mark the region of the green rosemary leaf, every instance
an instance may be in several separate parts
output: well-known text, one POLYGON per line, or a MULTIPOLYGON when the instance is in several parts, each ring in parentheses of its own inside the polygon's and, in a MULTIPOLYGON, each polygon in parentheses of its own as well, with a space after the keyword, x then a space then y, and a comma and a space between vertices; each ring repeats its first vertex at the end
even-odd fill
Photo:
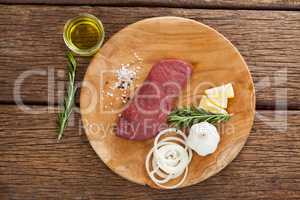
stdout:
POLYGON ((58 139, 59 141, 62 137, 63 136, 65 127, 67 126, 68 120, 72 112, 75 100, 76 89, 75 84, 76 64, 77 66, 76 61, 74 57, 71 52, 68 52, 66 56, 68 60, 68 85, 66 95, 64 99, 63 107, 62 111, 58 114, 58 139))
POLYGON ((75 72, 77 64, 75 59, 72 53, 70 52, 67 53, 67 58, 69 62, 68 65, 68 66, 73 69, 69 70, 69 72, 75 72))
POLYGON ((212 113, 208 112, 203 109, 194 107, 185 107, 181 108, 178 108, 171 112, 168 117, 168 123, 172 126, 179 128, 188 128, 192 126, 194 124, 202 122, 217 123, 224 121, 228 121, 230 119, 231 115, 227 114, 220 114, 212 113))

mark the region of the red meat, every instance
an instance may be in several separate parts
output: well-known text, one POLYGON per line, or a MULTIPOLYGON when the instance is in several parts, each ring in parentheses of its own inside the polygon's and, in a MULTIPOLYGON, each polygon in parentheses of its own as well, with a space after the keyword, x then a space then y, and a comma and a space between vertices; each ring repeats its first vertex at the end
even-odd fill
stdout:
POLYGON ((178 97, 181 91, 185 86, 189 77, 191 76, 191 65, 181 60, 173 59, 165 59, 160 61, 153 66, 144 83, 137 91, 133 99, 129 103, 128 107, 123 111, 117 125, 117 134, 118 136, 132 140, 145 140, 154 137, 162 129, 166 128, 166 121, 168 115, 175 105, 177 97, 178 97))

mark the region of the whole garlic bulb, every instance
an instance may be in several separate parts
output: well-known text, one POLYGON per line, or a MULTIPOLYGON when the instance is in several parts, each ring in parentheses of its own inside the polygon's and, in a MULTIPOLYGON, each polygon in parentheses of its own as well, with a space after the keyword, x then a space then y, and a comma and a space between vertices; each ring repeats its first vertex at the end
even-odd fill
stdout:
POLYGON ((207 122, 202 122, 200 123, 194 124, 190 129, 189 134, 187 140, 187 145, 201 156, 205 156, 210 154, 214 152, 217 148, 220 140, 220 137, 215 126, 207 122))

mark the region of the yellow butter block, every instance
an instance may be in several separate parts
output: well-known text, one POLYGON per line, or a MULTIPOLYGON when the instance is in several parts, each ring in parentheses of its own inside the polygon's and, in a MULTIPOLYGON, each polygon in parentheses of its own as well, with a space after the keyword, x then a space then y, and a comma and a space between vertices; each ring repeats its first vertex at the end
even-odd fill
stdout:
POLYGON ((201 108, 209 112, 214 113, 218 113, 227 114, 227 111, 217 106, 213 103, 211 101, 208 97, 204 95, 201 100, 199 106, 201 108))
POLYGON ((233 98, 234 96, 234 91, 231 83, 227 83, 229 84, 219 86, 217 87, 212 88, 205 90, 205 94, 209 96, 211 98, 217 98, 221 99, 225 97, 228 98, 233 98))
POLYGON ((217 106, 221 108, 225 109, 227 108, 228 98, 224 96, 219 96, 207 95, 207 96, 211 102, 215 104, 217 106))

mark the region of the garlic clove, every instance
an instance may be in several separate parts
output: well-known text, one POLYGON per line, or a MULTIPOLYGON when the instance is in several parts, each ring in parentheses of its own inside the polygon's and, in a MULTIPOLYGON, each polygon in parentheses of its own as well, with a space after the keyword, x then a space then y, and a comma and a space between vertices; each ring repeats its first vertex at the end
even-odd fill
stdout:
POLYGON ((187 145, 192 149, 198 154, 201 156, 205 156, 213 153, 217 149, 220 139, 220 137, 215 126, 207 122, 203 122, 195 124, 190 128, 190 130, 189 135, 187 139, 187 145))

